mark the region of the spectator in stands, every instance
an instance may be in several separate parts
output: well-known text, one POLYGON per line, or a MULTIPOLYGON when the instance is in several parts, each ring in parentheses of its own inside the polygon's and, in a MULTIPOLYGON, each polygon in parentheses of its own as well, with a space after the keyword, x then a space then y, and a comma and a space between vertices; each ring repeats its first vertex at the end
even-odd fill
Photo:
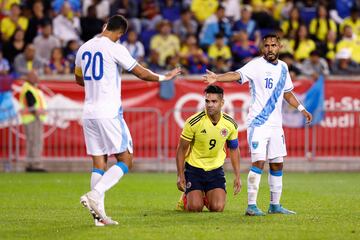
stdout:
POLYGON ((56 17, 55 17, 53 21, 53 25, 54 35, 60 39, 62 46, 66 46, 66 45, 69 40, 75 40, 79 41, 80 39, 81 26, 80 25, 80 19, 76 16, 74 14, 71 8, 71 7, 70 3, 66 2, 65 1, 61 9, 61 13, 56 17))
POLYGON ((340 27, 340 31, 342 34, 345 26, 349 26, 352 28, 352 32, 358 37, 360 37, 360 22, 359 13, 360 9, 357 7, 353 7, 350 12, 351 14, 350 16, 345 18, 343 22, 341 23, 340 27))
POLYGON ((239 20, 241 15, 240 14, 240 1, 236 0, 222 0, 221 3, 223 7, 224 5, 225 11, 225 16, 229 19, 231 23, 233 23, 239 20))
POLYGON ((331 65, 335 58, 336 48, 336 43, 337 37, 335 32, 331 30, 330 30, 327 35, 326 41, 323 42, 317 45, 319 46, 317 47, 320 52, 321 56, 325 56, 326 59, 330 65, 331 65))
POLYGON ((84 17, 88 17, 89 15, 88 9, 90 6, 94 6, 95 10, 95 14, 100 20, 105 21, 108 16, 109 16, 110 12, 110 4, 109 0, 83 0, 82 7, 82 16, 84 17))
POLYGON ((317 9, 316 8, 316 4, 315 0, 303 0, 305 1, 300 1, 299 0, 298 5, 300 12, 300 16, 306 26, 308 26, 313 18, 317 17, 316 16, 317 9))
POLYGON ((15 57, 24 51, 26 45, 25 40, 25 31, 20 28, 18 28, 10 39, 10 41, 4 43, 3 48, 3 53, 5 58, 9 60, 10 66, 13 66, 15 57))
POLYGON ((112 4, 110 6, 110 16, 117 14, 123 15, 129 22, 129 29, 134 29, 139 35, 141 32, 141 22, 139 18, 140 14, 140 0, 114 0, 112 4))
POLYGON ((175 55, 179 52, 180 48, 180 42, 178 36, 175 35, 171 33, 171 24, 168 20, 164 20, 159 23, 158 30, 159 28, 159 33, 154 36, 151 40, 150 45, 150 49, 153 50, 157 51, 159 54, 159 65, 163 67, 165 66, 165 59, 169 56, 171 56, 175 55))
POLYGON ((163 67, 159 65, 159 53, 156 51, 154 50, 150 52, 149 58, 147 62, 148 68, 154 72, 160 72, 164 71, 164 69, 163 67))
POLYGON ((180 40, 183 42, 186 38, 188 35, 197 33, 198 23, 194 20, 192 18, 192 13, 188 8, 187 10, 186 8, 181 11, 181 15, 180 19, 176 20, 173 25, 173 30, 175 34, 179 36, 180 40))
POLYGON ((316 48, 315 42, 309 38, 308 37, 308 31, 306 26, 304 25, 300 25, 296 34, 295 39, 290 41, 290 45, 292 48, 294 53, 294 57, 296 61, 298 61, 302 62, 302 61, 310 56, 310 52, 316 48))
POLYGON ((201 74, 206 73, 206 68, 209 61, 206 55, 203 51, 197 44, 197 40, 195 35, 189 35, 186 40, 185 44, 182 47, 180 53, 180 60, 182 64, 186 66, 186 69, 188 69, 190 74, 201 74))
POLYGON ((23 124, 25 128, 26 144, 26 171, 33 172, 44 172, 44 171, 41 159, 43 146, 43 123, 46 119, 46 102, 43 93, 38 86, 39 80, 37 73, 34 71, 29 71, 26 75, 26 81, 22 86, 19 99, 22 110, 21 119, 23 124))
POLYGON ((97 14, 96 5, 90 5, 87 10, 87 12, 86 16, 80 18, 80 23, 82 31, 81 35, 81 39, 85 42, 89 40, 95 36, 97 34, 101 33, 105 22, 97 16, 97 14))
POLYGON ((341 24, 345 18, 349 17, 351 13, 351 9, 355 7, 357 3, 356 4, 356 0, 340 0, 342 1, 336 0, 331 0, 330 5, 330 15, 333 20, 338 24, 341 24))
POLYGON ((33 42, 34 45, 37 50, 37 52, 38 56, 42 58, 45 62, 49 62, 51 54, 51 51, 56 47, 60 47, 61 45, 60 40, 53 35, 52 32, 52 27, 51 22, 46 22, 42 24, 41 30, 41 34, 36 37, 35 38, 33 42))
POLYGON ((145 52, 143 44, 139 41, 138 40, 138 36, 135 30, 130 30, 127 35, 127 39, 124 43, 123 41, 123 46, 127 48, 132 57, 142 64, 142 63, 144 60, 145 52))
POLYGON ((217 34, 222 34, 224 38, 225 43, 228 43, 228 41, 232 34, 231 25, 229 21, 225 16, 225 8, 221 6, 219 6, 215 14, 214 14, 207 19, 203 26, 199 37, 200 41, 200 45, 202 48, 207 49, 210 45, 214 43, 217 34))
POLYGON ((142 20, 141 19, 142 25, 142 29, 145 30, 154 30, 157 26, 162 20, 162 16, 160 14, 160 9, 159 4, 157 0, 144 0, 142 1, 141 2, 141 12, 140 12, 142 20))
MULTIPOLYGON (((281 47, 279 51, 280 54, 284 53, 288 53, 293 54, 293 49, 288 38, 285 38, 283 30, 280 27, 275 30, 276 35, 279 36, 280 40, 280 45, 281 47)), ((258 43, 257 46, 259 46, 258 43)))
POLYGON ((335 32, 336 33, 337 32, 337 28, 336 24, 329 16, 328 11, 325 5, 320 4, 317 8, 317 14, 316 18, 312 19, 310 23, 309 30, 309 32, 313 39, 320 42, 325 40, 328 32, 331 30, 335 32))
POLYGON ((289 19, 282 22, 281 27, 284 33, 284 37, 287 38, 295 38, 296 33, 299 26, 302 22, 300 18, 300 16, 299 9, 295 7, 291 9, 289 19))
POLYGON ((20 28, 24 31, 26 31, 28 27, 28 19, 22 16, 21 15, 21 9, 19 4, 15 3, 11 5, 10 13, 9 16, 4 17, 1 21, 1 36, 3 41, 8 41, 15 32, 16 28, 20 28))
POLYGON ((301 65, 297 63, 294 59, 294 56, 290 53, 282 53, 279 55, 279 59, 283 61, 287 64, 290 76, 292 80, 296 80, 296 77, 301 74, 301 65))
POLYGON ((328 64, 326 60, 320 56, 320 52, 317 50, 313 50, 310 54, 310 58, 305 60, 304 61, 302 65, 302 74, 312 78, 313 80, 317 80, 319 76, 328 76, 330 73, 328 64))
POLYGON ((360 38, 356 37, 355 33, 354 35, 350 26, 346 25, 345 24, 342 36, 342 39, 337 43, 336 48, 337 52, 341 51, 343 49, 349 49, 351 53, 351 57, 353 61, 357 62, 359 65, 360 61, 360 38))
POLYGON ((239 33, 235 34, 234 34, 233 38, 234 42, 232 45, 231 49, 233 60, 233 62, 232 69, 235 70, 240 68, 248 62, 254 57, 258 55, 259 50, 257 46, 253 42, 249 40, 248 35, 246 31, 240 31, 239 33))
POLYGON ((253 12, 252 19, 254 19, 257 23, 257 25, 260 30, 262 35, 265 35, 270 32, 277 27, 278 27, 278 24, 274 17, 275 1, 273 0, 265 0, 267 1, 259 0, 252 0, 251 3, 253 8, 253 12))
POLYGON ((27 44, 28 43, 32 43, 34 39, 38 34, 39 36, 40 31, 46 22, 50 22, 51 24, 51 20, 46 14, 45 15, 43 2, 40 0, 35 0, 34 4, 32 6, 32 15, 30 19, 29 20, 29 26, 26 32, 25 39, 27 44))
POLYGON ((70 66, 70 70, 72 74, 73 73, 75 68, 75 62, 76 54, 80 46, 77 40, 69 40, 64 50, 65 59, 69 62, 70 66))
POLYGON ((225 41, 224 37, 221 33, 217 33, 219 34, 216 34, 216 38, 215 43, 211 44, 208 50, 208 55, 210 59, 210 63, 213 65, 215 65, 215 61, 220 57, 224 59, 228 65, 229 67, 231 64, 231 60, 232 56, 230 47, 225 44, 225 41))
POLYGON ((193 13, 196 19, 199 23, 201 25, 203 25, 207 19, 215 13, 218 8, 219 4, 218 0, 194 0, 192 1, 191 2, 191 10, 193 13))
POLYGON ((233 32, 238 32, 244 30, 246 31, 249 37, 249 39, 258 43, 260 39, 260 33, 257 28, 257 24, 252 18, 252 9, 250 5, 244 5, 241 10, 241 18, 234 23, 233 28, 232 27, 233 32))
POLYGON ((360 74, 360 65, 351 59, 351 52, 350 50, 345 48, 345 49, 340 50, 336 55, 336 57, 332 67, 332 73, 338 75, 347 75, 351 74, 352 75, 356 75, 360 74))
POLYGON ((229 71, 230 69, 230 67, 227 60, 222 57, 218 57, 213 63, 211 67, 211 71, 213 71, 219 73, 225 73, 229 71))
POLYGON ((6 16, 10 14, 11 7, 14 3, 20 5, 21 1, 22 0, 0 0, 0 5, 1 15, 2 15, 6 16))
POLYGON ((17 55, 14 61, 14 66, 16 73, 20 75, 20 76, 25 75, 32 71, 36 71, 38 75, 39 74, 42 74, 44 71, 44 63, 42 59, 36 55, 36 50, 33 44, 27 44, 23 53, 17 55))
POLYGON ((65 74, 70 74, 70 66, 69 62, 65 59, 63 55, 63 51, 61 47, 55 47, 51 52, 51 57, 49 62, 45 68, 45 74, 51 75, 54 74, 60 75, 65 74))
POLYGON ((3 53, 1 49, 0 50, 0 76, 5 76, 9 74, 10 68, 9 61, 5 58, 3 57, 3 53))
POLYGON ((160 11, 163 18, 170 21, 171 22, 173 22, 179 19, 180 19, 181 5, 180 1, 168 0, 163 0, 165 1, 160 1, 160 11))
POLYGON ((81 1, 79 0, 53 0, 52 2, 53 10, 57 13, 61 12, 63 7, 64 7, 64 4, 67 4, 71 10, 70 12, 69 10, 69 19, 74 14, 78 16, 80 15, 81 11, 81 1))

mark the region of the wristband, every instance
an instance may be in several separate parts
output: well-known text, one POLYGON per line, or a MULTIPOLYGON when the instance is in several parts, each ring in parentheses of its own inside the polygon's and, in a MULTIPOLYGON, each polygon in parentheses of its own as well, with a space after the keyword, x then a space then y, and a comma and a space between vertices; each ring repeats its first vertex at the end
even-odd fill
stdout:
POLYGON ((160 75, 159 73, 158 78, 159 76, 159 82, 166 80, 165 77, 166 79, 165 75, 160 75))
POLYGON ((301 112, 306 109, 305 108, 303 105, 299 104, 297 108, 298 111, 301 112))

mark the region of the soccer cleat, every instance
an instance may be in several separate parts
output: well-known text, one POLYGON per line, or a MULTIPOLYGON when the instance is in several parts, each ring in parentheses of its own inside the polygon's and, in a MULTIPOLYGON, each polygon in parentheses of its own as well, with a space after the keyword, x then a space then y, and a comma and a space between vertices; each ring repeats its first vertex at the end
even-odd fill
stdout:
POLYGON ((93 190, 89 192, 84 196, 86 196, 87 202, 89 206, 95 213, 100 219, 104 219, 107 217, 104 212, 105 211, 101 211, 101 197, 99 193, 97 191, 93 190))
POLYGON ((268 211, 269 214, 285 214, 289 215, 296 214, 296 212, 289 210, 285 208, 283 208, 281 204, 270 204, 268 211))
POLYGON ((101 222, 101 218, 97 215, 93 209, 91 209, 88 199, 86 196, 87 195, 83 195, 82 197, 81 195, 80 202, 83 206, 84 207, 88 209, 93 218, 95 222, 95 226, 103 226, 105 225, 101 222))
POLYGON ((265 212, 264 214, 255 204, 253 205, 248 205, 248 208, 246 210, 245 215, 250 216, 265 216, 265 212))
POLYGON ((187 198, 186 200, 186 195, 187 194, 183 193, 182 194, 180 197, 180 198, 177 203, 175 210, 179 211, 183 211, 187 210, 185 209, 187 198))
POLYGON ((103 219, 102 218, 100 222, 105 225, 117 225, 120 224, 116 221, 111 219, 112 218, 107 216, 107 217, 103 219))

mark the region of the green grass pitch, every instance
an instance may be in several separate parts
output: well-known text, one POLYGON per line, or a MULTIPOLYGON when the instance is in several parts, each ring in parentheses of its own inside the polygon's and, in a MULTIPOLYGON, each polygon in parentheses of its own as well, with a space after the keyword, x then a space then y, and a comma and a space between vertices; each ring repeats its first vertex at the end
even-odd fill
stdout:
MULTIPOLYGON (((103 227, 95 227, 89 214, 79 203, 79 197, 89 189, 89 174, 83 173, 16 174, 4 174, 0 175, 0 239, 136 239, 298 239, 360 239, 360 173, 313 173, 309 174, 291 173, 285 174, 282 202, 284 206, 299 213, 293 216, 269 215, 262 217, 244 217, 246 205, 246 173, 242 174, 243 188, 239 196, 232 196, 232 175, 227 173, 228 191, 227 204, 224 213, 188 213, 174 211, 175 205, 180 195, 176 188, 176 174, 160 173, 135 173, 125 176, 116 187, 107 192, 106 205, 108 214, 121 223, 117 226, 103 227)), ((267 211, 269 199, 269 188, 267 182, 267 174, 263 174, 257 205, 267 211)))

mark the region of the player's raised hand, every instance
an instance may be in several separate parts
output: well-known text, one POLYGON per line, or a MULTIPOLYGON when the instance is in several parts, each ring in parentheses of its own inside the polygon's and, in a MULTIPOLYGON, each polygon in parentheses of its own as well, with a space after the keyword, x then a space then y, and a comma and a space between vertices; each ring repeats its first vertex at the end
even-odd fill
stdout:
POLYGON ((216 74, 213 72, 207 69, 206 68, 206 73, 207 74, 203 75, 204 82, 208 83, 209 84, 215 83, 217 80, 217 74, 216 74))
POLYGON ((236 177, 234 180, 234 186, 233 184, 234 191, 234 195, 236 195, 240 192, 242 185, 240 177, 236 177))
POLYGON ((165 75, 165 79, 163 80, 170 80, 175 78, 179 75, 180 75, 182 71, 181 67, 177 67, 175 68, 166 74, 165 75))
POLYGON ((307 111, 308 110, 303 110, 301 113, 303 114, 306 120, 306 124, 310 124, 312 121, 312 114, 307 111))

